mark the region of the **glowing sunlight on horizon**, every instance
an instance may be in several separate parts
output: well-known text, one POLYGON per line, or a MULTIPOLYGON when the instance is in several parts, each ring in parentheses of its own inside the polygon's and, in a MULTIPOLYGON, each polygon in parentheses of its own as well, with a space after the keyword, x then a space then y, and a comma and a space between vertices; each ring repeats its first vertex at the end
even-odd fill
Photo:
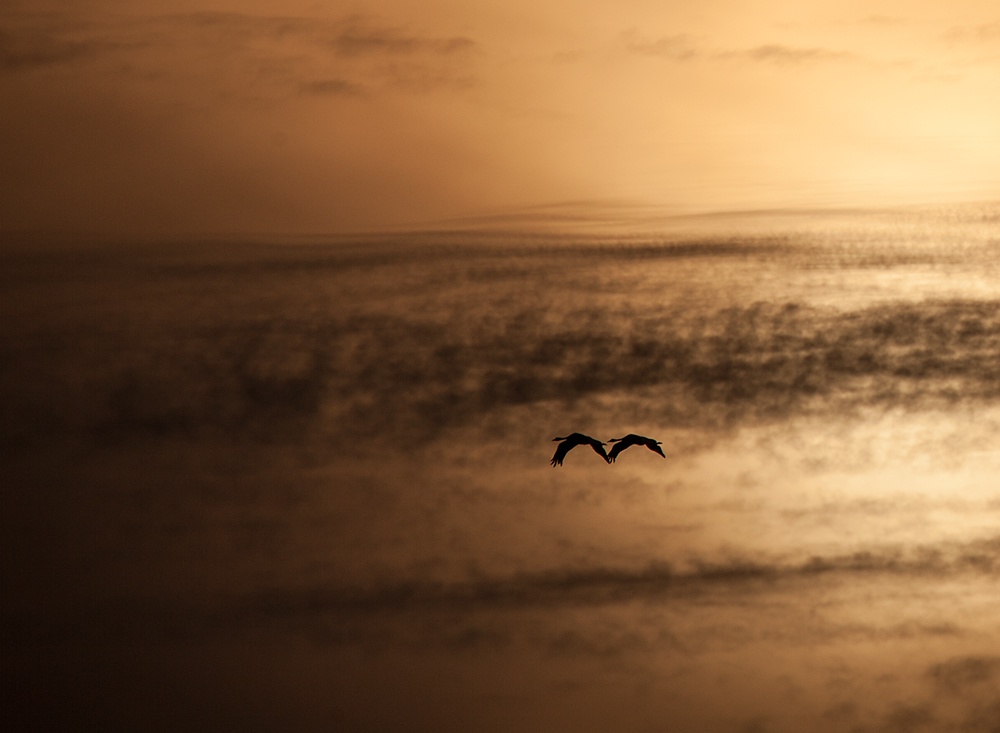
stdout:
POLYGON ((990 200, 1000 196, 1000 99, 992 92, 1000 60, 1000 17, 989 2, 868 3, 706 2, 547 3, 377 2, 167 2, 15 0, 0 10, 0 126, 4 138, 1 216, 6 228, 131 232, 330 232, 394 228, 570 200, 627 201, 683 211, 810 206, 857 206, 990 200))

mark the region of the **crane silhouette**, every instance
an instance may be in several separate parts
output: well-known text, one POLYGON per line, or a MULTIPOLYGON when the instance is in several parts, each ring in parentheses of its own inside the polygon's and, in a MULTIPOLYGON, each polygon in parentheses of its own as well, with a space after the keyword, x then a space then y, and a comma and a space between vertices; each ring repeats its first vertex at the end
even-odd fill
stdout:
POLYGON ((590 445, 595 452, 603 458, 606 462, 610 463, 610 459, 604 449, 604 443, 584 434, 575 432, 565 437, 556 437, 552 441, 562 441, 557 448, 551 462, 552 467, 563 464, 563 460, 569 451, 573 448, 579 445, 590 445))
POLYGON ((626 449, 634 445, 643 445, 653 452, 657 453, 662 457, 666 457, 660 448, 661 442, 654 440, 654 439, 634 434, 629 434, 619 439, 610 439, 609 442, 617 443, 612 448, 607 459, 609 463, 614 462, 619 454, 626 449))

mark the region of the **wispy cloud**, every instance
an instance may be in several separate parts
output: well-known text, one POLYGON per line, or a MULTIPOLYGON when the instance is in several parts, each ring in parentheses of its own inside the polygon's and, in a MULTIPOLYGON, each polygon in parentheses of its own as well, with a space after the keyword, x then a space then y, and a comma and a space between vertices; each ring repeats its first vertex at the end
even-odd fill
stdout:
POLYGON ((113 47, 109 44, 96 40, 70 40, 42 30, 5 30, 0 27, 0 70, 11 72, 21 71, 44 67, 74 63, 92 57, 113 47))
POLYGON ((874 14, 862 18, 857 21, 857 24, 861 25, 884 26, 898 26, 906 24, 908 22, 906 18, 899 16, 895 16, 879 14, 874 14))
POLYGON ((692 59, 700 55, 699 51, 695 47, 692 38, 687 34, 678 34, 653 38, 641 37, 634 29, 622 34, 621 39, 627 50, 633 53, 664 58, 681 61, 692 59))
POLYGON ((917 705, 898 703, 887 714, 880 730, 886 733, 910 733, 918 731, 934 730, 941 722, 936 717, 932 706, 925 704, 917 705))
POLYGON ((983 686, 992 685, 996 679, 1000 679, 1000 656, 983 655, 985 656, 976 656, 959 657, 934 665, 928 670, 928 674, 941 689, 950 693, 961 694, 983 686))
POLYGON ((1000 39, 1000 21, 990 23, 970 26, 956 26, 950 29, 945 35, 946 39, 953 42, 974 42, 989 43, 1000 39))
POLYGON ((858 58, 855 54, 818 47, 799 47, 780 44, 765 44, 744 50, 723 52, 718 54, 719 58, 735 58, 787 66, 809 64, 834 61, 854 61, 858 58))
POLYGON ((358 96, 362 91, 371 93, 381 88, 395 88, 421 92, 470 86, 475 81, 469 66, 470 55, 479 50, 479 43, 467 36, 441 36, 420 33, 401 26, 388 25, 373 17, 352 16, 338 20, 274 16, 264 17, 225 13, 170 16, 178 27, 208 32, 233 45, 240 53, 285 64, 293 63, 293 75, 308 78, 299 85, 302 92, 335 96, 358 96))
POLYGON ((14 73, 45 66, 77 69, 83 61, 102 53, 115 61, 103 70, 106 74, 144 74, 144 78, 167 79, 182 73, 187 80, 201 76, 206 85, 228 85, 232 90, 267 83, 299 93, 333 96, 356 96, 388 88, 422 92, 445 88, 465 88, 475 82, 469 59, 481 46, 468 36, 428 34, 366 16, 351 16, 339 19, 234 13, 195 13, 76 21, 68 33, 64 23, 52 15, 22 16, 15 27, 0 30, 0 70, 14 73), (220 58, 220 66, 230 74, 204 74, 204 55, 220 58))
POLYGON ((264 16, 239 13, 201 12, 164 16, 160 19, 178 27, 191 27, 227 35, 231 38, 246 40, 262 37, 277 39, 302 38, 344 56, 387 55, 450 55, 469 51, 477 47, 477 41, 465 36, 438 36, 419 33, 402 26, 385 24, 375 17, 356 15, 334 20, 314 17, 288 16, 264 16))
POLYGON ((363 96, 365 92, 365 88, 356 83, 344 79, 332 78, 308 82, 302 85, 301 90, 304 94, 315 95, 344 96, 363 96))
POLYGON ((477 44, 473 39, 463 36, 441 37, 433 37, 414 34, 402 28, 377 25, 370 20, 354 17, 343 22, 340 26, 324 30, 321 35, 323 41, 338 53, 345 56, 354 56, 371 54, 390 55, 398 56, 402 55, 425 54, 449 56, 470 51, 476 48, 477 44))
POLYGON ((627 51, 634 54, 661 58, 676 61, 685 61, 701 58, 707 58, 729 60, 746 60, 787 66, 836 61, 859 60, 855 54, 821 47, 801 47, 775 43, 763 44, 746 49, 720 50, 713 51, 699 46, 691 36, 685 33, 651 38, 641 36, 634 29, 620 35, 620 41, 627 51))

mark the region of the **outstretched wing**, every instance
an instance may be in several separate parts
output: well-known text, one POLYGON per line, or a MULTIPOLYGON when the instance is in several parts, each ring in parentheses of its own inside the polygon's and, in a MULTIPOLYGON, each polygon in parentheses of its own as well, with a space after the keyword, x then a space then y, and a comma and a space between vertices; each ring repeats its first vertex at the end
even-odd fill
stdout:
POLYGON ((605 451, 603 444, 599 441, 595 439, 591 438, 589 441, 589 443, 595 452, 603 458, 606 462, 610 464, 611 460, 608 455, 605 451))
POLYGON ((659 454, 660 456, 665 458, 665 455, 659 445, 655 442, 651 440, 647 445, 648 448, 654 452, 659 454))
POLYGON ((558 445, 555 453, 551 461, 551 465, 554 467, 558 465, 562 465, 564 459, 568 452, 574 445, 571 445, 569 440, 565 440, 558 445))
POLYGON ((624 439, 615 443, 607 457, 608 463, 614 462, 619 454, 624 450, 629 447, 630 443, 625 442, 624 439))

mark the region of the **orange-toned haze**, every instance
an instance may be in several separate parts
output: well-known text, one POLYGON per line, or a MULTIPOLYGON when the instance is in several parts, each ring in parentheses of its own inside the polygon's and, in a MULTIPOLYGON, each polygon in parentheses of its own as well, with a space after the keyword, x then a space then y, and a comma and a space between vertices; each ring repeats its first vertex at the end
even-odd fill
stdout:
POLYGON ((869 732, 1000 731, 1000 260, 1000 7, 995 0, 552 0, 0 0, 0 589, 0 637, 11 730, 512 731, 869 732), (611 465, 581 447, 553 468, 554 437, 577 431, 608 441, 632 432, 661 440, 664 456, 633 447, 611 465))
POLYGON ((990 0, 899 2, 740 2, 719 0, 554 2, 376 1, 365 2, 7 0, 0 12, 0 220, 2 228, 161 234, 212 232, 337 232, 414 226, 565 201, 639 202, 677 211, 767 207, 888 204, 990 199, 1000 194, 1000 98, 994 88, 1000 64, 1000 12, 990 0))

